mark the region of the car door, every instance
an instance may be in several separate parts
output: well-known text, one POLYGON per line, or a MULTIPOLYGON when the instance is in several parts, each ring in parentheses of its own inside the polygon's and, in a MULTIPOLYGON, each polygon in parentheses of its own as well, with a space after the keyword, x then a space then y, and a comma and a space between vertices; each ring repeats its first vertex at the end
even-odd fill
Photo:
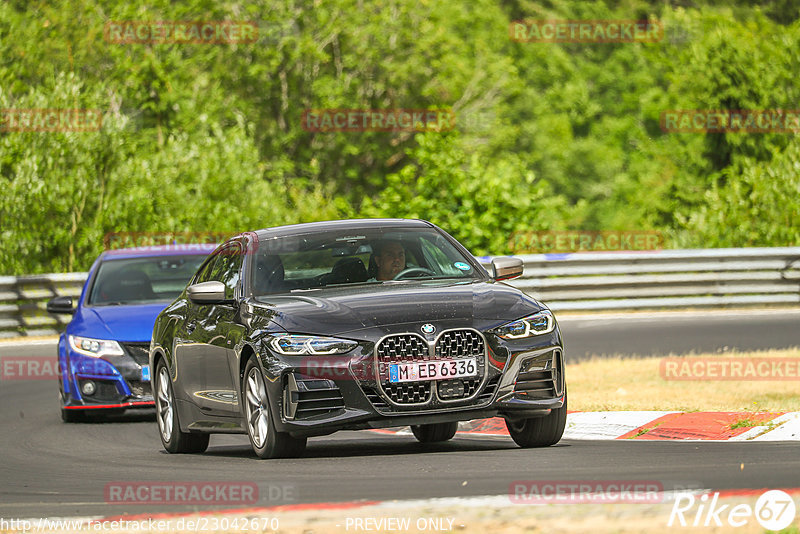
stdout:
POLYGON ((231 362, 234 357, 233 347, 229 334, 235 321, 236 309, 235 300, 240 294, 240 283, 243 254, 241 244, 233 241, 217 252, 212 262, 206 264, 194 282, 219 281, 226 286, 226 298, 231 303, 207 304, 189 303, 184 328, 183 342, 176 350, 176 359, 179 379, 190 396, 190 400, 204 413, 211 415, 228 416, 238 415, 238 401, 231 371, 231 362))
MULTIPOLYGON (((195 404, 199 403, 194 394, 198 391, 203 391, 206 386, 206 371, 201 363, 205 349, 203 342, 205 338, 202 332, 196 332, 198 319, 205 311, 204 306, 193 302, 186 295, 183 308, 179 313, 183 317, 176 325, 173 350, 176 386, 175 393, 177 399, 195 404)), ((219 258, 216 254, 206 260, 192 280, 192 284, 209 281, 216 262, 219 258)))

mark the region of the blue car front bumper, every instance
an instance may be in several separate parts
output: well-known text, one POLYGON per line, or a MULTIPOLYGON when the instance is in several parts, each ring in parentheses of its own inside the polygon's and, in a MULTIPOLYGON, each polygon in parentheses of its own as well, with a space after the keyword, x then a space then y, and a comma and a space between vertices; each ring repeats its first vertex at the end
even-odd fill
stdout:
POLYGON ((59 353, 59 365, 61 388, 62 408, 74 410, 90 410, 140 408, 147 408, 155 406, 150 383, 150 372, 147 360, 148 343, 120 343, 125 354, 98 358, 83 355, 63 346, 59 353))

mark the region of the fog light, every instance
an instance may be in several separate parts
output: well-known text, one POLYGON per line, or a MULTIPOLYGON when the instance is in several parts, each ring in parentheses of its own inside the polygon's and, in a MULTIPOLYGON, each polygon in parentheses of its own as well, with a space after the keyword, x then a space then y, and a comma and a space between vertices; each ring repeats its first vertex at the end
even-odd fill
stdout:
POLYGON ((81 390, 83 394, 89 396, 93 395, 96 391, 97 388, 95 383, 92 381, 87 381, 82 384, 81 390))

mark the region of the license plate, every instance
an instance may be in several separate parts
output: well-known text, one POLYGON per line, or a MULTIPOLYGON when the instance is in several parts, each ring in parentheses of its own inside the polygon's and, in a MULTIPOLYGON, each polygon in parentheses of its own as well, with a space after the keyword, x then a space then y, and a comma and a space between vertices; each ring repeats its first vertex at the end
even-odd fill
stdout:
POLYGON ((150 381, 151 379, 150 373, 150 369, 149 365, 143 365, 142 368, 142 381, 150 381))
POLYGON ((455 360, 438 360, 396 364, 389 365, 389 381, 393 383, 447 379, 469 377, 476 376, 478 371, 475 357, 455 360))

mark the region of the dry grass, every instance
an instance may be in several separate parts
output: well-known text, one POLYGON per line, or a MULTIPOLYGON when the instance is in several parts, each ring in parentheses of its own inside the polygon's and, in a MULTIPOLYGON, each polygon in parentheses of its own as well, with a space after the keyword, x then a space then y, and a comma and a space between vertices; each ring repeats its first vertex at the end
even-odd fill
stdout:
MULTIPOLYGON (((569 391, 569 409, 580 411, 631 410, 726 411, 763 412, 800 411, 799 380, 726 381, 709 379, 693 381, 665 380, 660 373, 661 357, 619 357, 595 358, 567 366, 566 374, 569 391)), ((754 352, 729 352, 722 354, 704 354, 682 357, 691 360, 697 358, 800 358, 800 348, 782 350, 773 350, 754 352)))

